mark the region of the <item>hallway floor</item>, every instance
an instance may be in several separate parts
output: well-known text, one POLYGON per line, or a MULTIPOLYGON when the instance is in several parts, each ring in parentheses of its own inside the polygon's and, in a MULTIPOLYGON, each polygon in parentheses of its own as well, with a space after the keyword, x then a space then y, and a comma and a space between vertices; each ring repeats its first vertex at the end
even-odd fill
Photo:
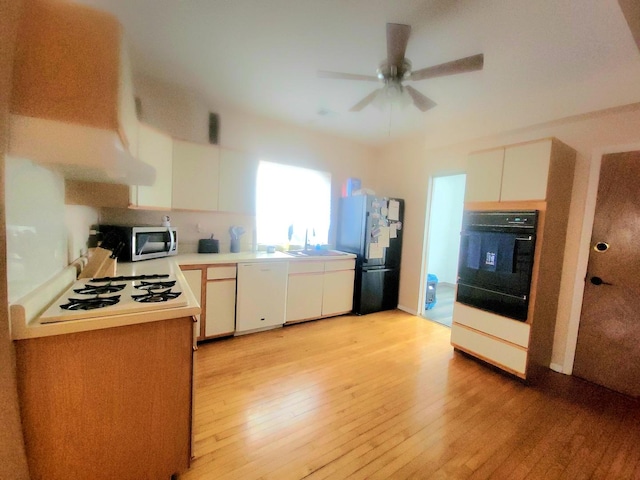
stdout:
POLYGON ((455 285, 441 283, 436 286, 436 304, 432 309, 426 310, 422 316, 427 319, 451 328, 452 320, 453 305, 455 300, 455 285))

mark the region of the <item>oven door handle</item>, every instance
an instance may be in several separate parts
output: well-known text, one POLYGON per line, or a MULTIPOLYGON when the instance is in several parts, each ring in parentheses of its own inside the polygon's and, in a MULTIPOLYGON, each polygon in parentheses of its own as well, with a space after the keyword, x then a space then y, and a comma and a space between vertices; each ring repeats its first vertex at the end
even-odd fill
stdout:
POLYGON ((168 231, 170 239, 170 246, 168 252, 169 253, 170 253, 174 250, 175 244, 175 238, 172 230, 171 227, 168 227, 168 231))

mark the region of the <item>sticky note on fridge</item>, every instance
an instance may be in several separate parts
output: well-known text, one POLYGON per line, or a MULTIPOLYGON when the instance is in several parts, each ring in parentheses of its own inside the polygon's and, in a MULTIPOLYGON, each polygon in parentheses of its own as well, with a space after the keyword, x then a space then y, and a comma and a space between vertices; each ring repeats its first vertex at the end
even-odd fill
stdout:
POLYGON ((378 244, 382 247, 384 248, 389 247, 390 232, 390 228, 388 227, 380 227, 380 234, 378 237, 378 244))
POLYGON ((383 247, 381 247, 379 243, 370 243, 369 246, 368 259, 378 259, 383 257, 383 247))
POLYGON ((394 239, 397 238, 397 225, 396 223, 392 223, 389 227, 389 235, 390 239, 394 239))
POLYGON ((389 202, 388 213, 388 219, 392 221, 398 221, 399 219, 399 207, 400 205, 398 201, 394 200, 390 200, 389 202))

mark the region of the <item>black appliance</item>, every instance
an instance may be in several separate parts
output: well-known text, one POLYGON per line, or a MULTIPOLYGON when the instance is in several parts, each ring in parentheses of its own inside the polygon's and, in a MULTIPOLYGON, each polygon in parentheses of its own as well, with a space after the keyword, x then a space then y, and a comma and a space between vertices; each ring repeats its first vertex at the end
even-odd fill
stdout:
POLYGON ((368 195, 358 195, 340 198, 336 249, 357 254, 356 263, 353 311, 357 314, 365 314, 397 308, 398 300, 404 205, 404 200, 368 195))
POLYGON ((531 279, 534 257, 538 211, 465 211, 463 215, 458 272, 457 301, 464 304, 518 320, 525 321, 527 317, 531 279))

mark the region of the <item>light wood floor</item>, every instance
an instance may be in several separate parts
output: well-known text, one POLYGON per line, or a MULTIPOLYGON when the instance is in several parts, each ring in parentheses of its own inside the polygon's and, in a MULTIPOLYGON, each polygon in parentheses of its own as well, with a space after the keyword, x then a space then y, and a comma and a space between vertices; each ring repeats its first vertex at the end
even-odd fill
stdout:
POLYGON ((492 370, 450 349, 448 328, 398 311, 355 317, 339 317, 201 345, 197 354, 195 408, 195 461, 181 479, 401 479, 445 479, 468 478, 517 479, 640 478, 640 406, 636 402, 574 378, 552 373, 542 386, 530 387, 492 370))

